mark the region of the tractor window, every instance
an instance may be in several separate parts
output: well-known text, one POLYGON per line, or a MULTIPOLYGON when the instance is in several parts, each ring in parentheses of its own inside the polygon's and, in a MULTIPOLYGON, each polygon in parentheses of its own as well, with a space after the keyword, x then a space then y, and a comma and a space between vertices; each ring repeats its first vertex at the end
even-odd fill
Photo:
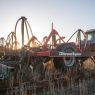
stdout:
POLYGON ((89 33, 88 36, 88 40, 92 40, 93 38, 93 37, 92 33, 89 33))

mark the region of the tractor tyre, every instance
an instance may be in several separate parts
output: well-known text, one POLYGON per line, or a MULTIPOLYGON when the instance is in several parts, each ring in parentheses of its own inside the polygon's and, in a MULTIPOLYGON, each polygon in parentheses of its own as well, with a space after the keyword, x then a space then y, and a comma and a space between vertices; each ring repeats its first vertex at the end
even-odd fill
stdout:
MULTIPOLYGON (((76 45, 74 43, 65 43, 58 46, 56 49, 57 51, 59 51, 59 52, 63 52, 63 53, 76 53, 77 52, 77 48, 76 45)), ((76 58, 75 57, 62 57, 62 58, 61 57, 59 62, 61 62, 60 64, 61 64, 61 66, 64 66, 65 65, 66 67, 71 67, 74 66, 76 62, 76 58)), ((59 63, 58 64, 59 64, 59 63)))

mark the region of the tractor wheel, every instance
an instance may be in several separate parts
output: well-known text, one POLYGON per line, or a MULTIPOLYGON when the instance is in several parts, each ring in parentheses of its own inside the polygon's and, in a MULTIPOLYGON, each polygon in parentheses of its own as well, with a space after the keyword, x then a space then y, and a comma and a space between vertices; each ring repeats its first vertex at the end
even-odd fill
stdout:
MULTIPOLYGON (((57 50, 58 51, 66 53, 75 53, 77 50, 77 48, 75 44, 73 43, 67 43, 63 44, 60 45, 56 48, 57 50)), ((60 58, 60 61, 58 61, 62 63, 60 63, 63 67, 65 64, 66 67, 70 67, 74 66, 76 62, 76 58, 74 57, 64 57, 60 58)))

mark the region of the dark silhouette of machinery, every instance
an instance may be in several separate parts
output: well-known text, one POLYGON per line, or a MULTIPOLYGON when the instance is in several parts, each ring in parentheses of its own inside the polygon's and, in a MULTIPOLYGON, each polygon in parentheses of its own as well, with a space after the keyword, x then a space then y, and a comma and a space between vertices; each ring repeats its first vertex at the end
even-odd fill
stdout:
MULTIPOLYGON (((52 27, 51 31, 49 35, 44 37, 42 42, 39 41, 36 36, 34 36, 30 25, 26 17, 23 16, 17 20, 15 27, 15 32, 11 32, 8 36, 6 41, 5 42, 4 38, 0 38, 0 62, 1 60, 0 67, 6 71, 3 72, 9 72, 6 78, 5 75, 8 73, 0 73, 1 78, 0 79, 3 80, 7 79, 8 80, 12 78, 13 76, 14 81, 12 86, 16 86, 16 85, 24 82, 29 81, 33 78, 31 74, 31 73, 36 71, 39 74, 40 78, 42 74, 44 78, 44 73, 42 72, 45 72, 44 66, 49 63, 54 65, 56 69, 61 70, 67 74, 67 72, 70 72, 77 69, 81 62, 82 65, 83 63, 83 62, 89 58, 94 62, 95 62, 95 58, 94 60, 95 54, 95 30, 89 30, 85 32, 83 30, 79 29, 69 38, 67 42, 63 41, 65 37, 59 35, 59 33, 54 28, 52 22, 52 27), (20 42, 18 41, 17 30, 18 23, 20 23, 21 21, 21 47, 19 47, 20 42), (71 42, 71 40, 76 33, 76 40, 75 42, 71 42), (25 40, 27 39, 27 41, 25 44, 25 40), (3 53, 1 53, 2 52, 3 50, 3 53)), ((70 73, 70 76, 72 76, 72 73, 70 73)), ((3 85, 6 87, 9 87, 7 86, 3 85)))
POLYGON ((6 42, 6 48, 9 49, 17 49, 18 41, 17 43, 15 32, 11 32, 8 36, 6 42))
POLYGON ((0 46, 3 46, 4 47, 6 42, 5 41, 5 40, 2 36, 0 39, 0 46))
POLYGON ((41 44, 40 41, 38 41, 38 39, 33 34, 31 27, 28 21, 28 22, 26 17, 22 16, 20 19, 18 19, 15 26, 15 33, 17 38, 19 38, 17 37, 17 26, 19 22, 21 21, 21 37, 23 38, 21 40, 22 43, 21 44, 23 45, 21 46, 22 48, 27 45, 29 47, 29 46, 32 46, 32 47, 37 47, 38 44, 41 44), (25 40, 27 40, 27 42, 25 43, 25 40), (25 35, 25 33, 27 34, 25 35), (25 38, 27 38, 25 39, 25 38), (26 36, 26 37, 25 36, 26 36))

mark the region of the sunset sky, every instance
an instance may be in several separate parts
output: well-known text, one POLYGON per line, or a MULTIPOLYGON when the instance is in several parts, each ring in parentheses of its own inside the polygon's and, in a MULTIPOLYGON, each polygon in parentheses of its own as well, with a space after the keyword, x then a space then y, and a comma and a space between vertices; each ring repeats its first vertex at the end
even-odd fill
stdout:
POLYGON ((54 24, 54 28, 58 31, 60 35, 64 36, 67 38, 69 38, 71 34, 73 34, 76 30, 80 28, 84 30, 85 31, 89 29, 91 29, 95 28, 95 0, 0 0, 0 37, 5 37, 6 40, 7 35, 12 31, 14 31, 16 20, 22 16, 25 16, 29 22, 32 28, 34 36, 35 35, 41 42, 42 40, 42 38, 50 33, 51 29, 51 25, 52 21, 54 24))

